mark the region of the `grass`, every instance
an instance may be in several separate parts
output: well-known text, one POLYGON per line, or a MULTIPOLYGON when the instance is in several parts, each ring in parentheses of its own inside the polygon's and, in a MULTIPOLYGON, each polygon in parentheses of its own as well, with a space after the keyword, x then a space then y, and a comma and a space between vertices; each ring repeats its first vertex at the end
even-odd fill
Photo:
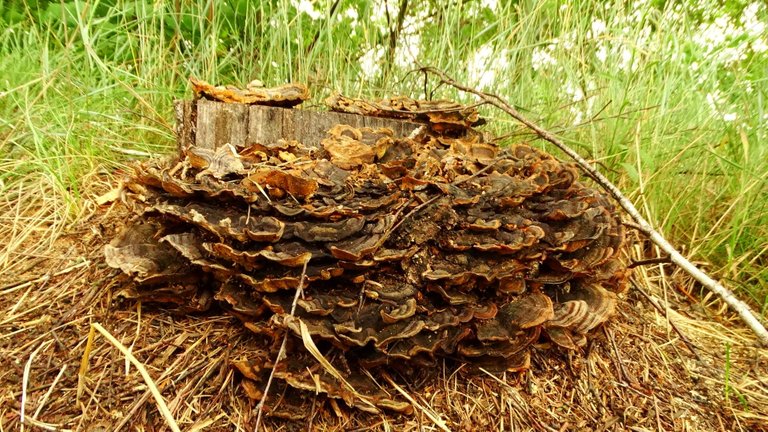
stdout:
MULTIPOLYGON (((0 187, 3 196, 0 235, 11 247, 0 253, 0 261, 9 269, 25 254, 44 253, 47 242, 27 242, 38 229, 61 232, 94 210, 92 199, 128 161, 173 151, 171 100, 189 96, 186 79, 190 74, 216 82, 245 84, 256 77, 269 85, 298 80, 312 86, 315 105, 334 89, 353 96, 413 95, 468 99, 413 72, 414 60, 444 70, 457 80, 498 93, 602 166, 655 225, 690 255, 765 312, 768 303, 768 149, 765 99, 768 92, 768 60, 758 44, 765 37, 751 31, 745 12, 750 5, 684 4, 680 7, 651 3, 637 9, 621 3, 581 2, 562 8, 558 2, 498 2, 478 1, 434 2, 432 6, 389 0, 389 8, 351 0, 317 2, 307 13, 297 12, 296 2, 277 0, 250 5, 247 1, 217 2, 78 1, 25 3, 0 1, 0 151, 0 187), (729 26, 708 28, 728 18, 729 26), (398 4, 409 4, 402 15, 398 4)), ((505 142, 535 139, 498 112, 486 111, 492 132, 510 136, 505 142)), ((765 6, 757 7, 753 21, 767 23, 765 6)))

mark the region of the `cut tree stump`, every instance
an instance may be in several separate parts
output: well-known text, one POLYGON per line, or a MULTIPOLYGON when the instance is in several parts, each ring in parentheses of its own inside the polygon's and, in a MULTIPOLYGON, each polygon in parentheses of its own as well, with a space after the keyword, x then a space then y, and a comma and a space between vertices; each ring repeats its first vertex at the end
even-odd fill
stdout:
POLYGON ((319 147, 322 139, 326 138, 327 131, 334 125, 343 124, 358 128, 364 127, 377 128, 385 127, 393 130, 395 137, 406 137, 422 124, 411 121, 324 111, 312 111, 299 109, 217 102, 204 99, 179 101, 175 102, 177 144, 182 155, 191 146, 213 150, 228 143, 241 148, 257 144, 268 146, 275 143, 280 139, 296 140, 307 146, 319 147))
MULTIPOLYGON (((379 385, 391 373, 410 378, 448 358, 489 373, 520 372, 531 367, 531 351, 545 345, 578 351, 586 347, 596 328, 615 315, 618 293, 624 292, 628 272, 621 260, 625 229, 607 197, 579 182, 576 168, 525 144, 502 149, 474 127, 476 111, 446 101, 421 104, 400 97, 389 104, 347 100, 340 108, 370 109, 383 115, 420 115, 426 127, 413 121, 199 100, 178 103, 180 155, 141 163, 126 183, 123 199, 136 216, 104 250, 105 262, 134 280, 124 295, 137 301, 175 304, 181 312, 205 311, 214 306, 242 320, 263 341, 231 365, 242 374, 245 392, 273 414, 280 405, 301 418, 309 411, 307 389, 371 413, 383 409, 411 413, 413 406, 379 385), (267 399, 273 377, 279 390, 267 399), (375 129, 386 125, 398 139, 375 129), (281 139, 298 141, 282 146, 281 139)), ((229 95, 234 89, 215 90, 229 95)))

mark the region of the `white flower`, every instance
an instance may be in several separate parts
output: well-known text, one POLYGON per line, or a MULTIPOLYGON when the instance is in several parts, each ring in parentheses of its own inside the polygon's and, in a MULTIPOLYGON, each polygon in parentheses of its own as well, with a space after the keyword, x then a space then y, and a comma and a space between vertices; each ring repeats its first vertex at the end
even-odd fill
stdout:
POLYGON ((637 68, 639 64, 638 58, 634 55, 633 51, 628 48, 624 46, 621 50, 620 54, 621 60, 619 64, 619 68, 623 71, 630 71, 634 72, 637 68))
POLYGON ((570 81, 566 82, 564 90, 566 94, 572 96, 572 102, 578 102, 584 100, 584 92, 580 86, 570 81))
POLYGON ((595 99, 586 95, 585 88, 587 92, 594 92, 598 86, 593 80, 587 79, 585 86, 569 79, 565 81, 563 89, 564 93, 571 97, 571 103, 569 107, 569 111, 573 117, 573 125, 581 124, 586 119, 593 115, 595 99))
POLYGON ((376 26, 380 33, 385 33, 389 32, 387 17, 397 17, 399 12, 398 2, 390 1, 385 1, 381 1, 373 2, 373 6, 371 10, 370 17, 373 22, 376 26))
POLYGON ((571 106, 569 110, 574 117, 573 120, 572 124, 574 125, 578 125, 582 123, 584 118, 584 114, 583 111, 574 106, 571 106))
POLYGON ((482 7, 484 7, 494 11, 497 9, 498 5, 498 0, 482 0, 481 3, 482 7))
POLYGON ((725 102, 724 98, 725 99, 720 90, 716 90, 713 92, 711 92, 706 95, 706 100, 708 105, 713 112, 718 112, 719 108, 725 102))
MULTIPOLYGON (((401 68, 411 68, 421 53, 421 39, 422 29, 430 22, 429 17, 431 13, 429 7, 421 7, 415 6, 408 9, 396 44, 393 61, 395 65, 401 68)), ((370 23, 381 33, 390 33, 387 16, 392 17, 397 17, 399 12, 399 3, 392 1, 373 2, 370 15, 370 23)), ((363 57, 368 60, 380 59, 386 51, 382 48, 380 53, 367 52, 363 57)), ((358 18, 358 12, 349 7, 346 13, 351 17, 358 18)), ((353 27, 357 25, 357 21, 353 21, 353 27)), ((352 35, 356 34, 353 28, 352 35)))
MULTIPOLYGON (((739 36, 742 32, 736 28, 731 20, 728 16, 719 16, 711 23, 700 25, 697 31, 692 37, 693 42, 703 48, 707 55, 725 46, 729 40, 739 36)), ((733 53, 727 55, 732 58, 733 53)))
POLYGON ((413 66, 420 53, 421 34, 417 33, 412 34, 408 34, 402 37, 400 46, 398 46, 395 55, 395 64, 399 67, 405 69, 413 66))
POLYGON ((757 54, 762 53, 768 51, 768 44, 766 43, 766 39, 762 37, 755 39, 750 45, 752 51, 757 54))
POLYGON ((347 8, 343 14, 346 18, 349 18, 356 26, 359 15, 357 11, 354 7, 350 6, 351 7, 347 8))
POLYGON ((318 20, 323 16, 323 12, 316 10, 313 2, 309 0, 299 0, 301 1, 292 0, 292 6, 296 9, 297 13, 302 13, 306 14, 313 20, 318 20))
POLYGON ((478 87, 487 89, 495 85, 497 73, 504 71, 508 67, 509 61, 508 54, 508 50, 504 49, 499 52, 495 52, 492 45, 484 45, 473 54, 468 64, 468 77, 472 82, 476 82, 478 87))
POLYGON ((557 60, 553 57, 551 53, 553 45, 548 46, 550 47, 545 48, 537 47, 533 49, 531 60, 531 63, 534 70, 537 71, 553 66, 557 65, 557 60))
POLYGON ((603 44, 601 44, 595 53, 595 54, 597 58, 600 62, 605 63, 607 59, 608 55, 608 51, 607 47, 603 44))
POLYGON ((721 50, 716 56, 720 63, 728 66, 734 63, 745 60, 747 56, 746 50, 747 52, 748 42, 744 42, 735 47, 727 47, 721 50))
POLYGON ((361 68, 360 74, 364 78, 371 79, 377 76, 381 71, 381 67, 380 63, 385 53, 385 49, 380 46, 368 49, 361 57, 359 61, 361 68))
POLYGON ((734 122, 738 117, 734 109, 733 105, 728 103, 725 96, 719 89, 709 93, 706 96, 707 103, 713 115, 721 116, 724 122, 734 122))
POLYGON ((607 28, 607 26, 605 22, 599 19, 595 19, 591 24, 591 36, 593 37, 597 37, 605 32, 607 28))
POLYGON ((758 18, 758 14, 763 9, 763 5, 758 1, 747 6, 743 11, 740 21, 748 34, 754 37, 759 37, 765 33, 766 29, 766 24, 758 18))

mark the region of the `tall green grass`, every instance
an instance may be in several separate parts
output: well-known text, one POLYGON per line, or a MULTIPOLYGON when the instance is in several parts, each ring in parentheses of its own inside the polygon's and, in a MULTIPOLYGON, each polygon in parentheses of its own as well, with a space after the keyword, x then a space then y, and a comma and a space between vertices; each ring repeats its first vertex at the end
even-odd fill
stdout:
MULTIPOLYGON (((621 2, 576 2, 564 8, 557 2, 448 1, 371 3, 360 0, 305 2, 294 1, 166 2, 112 0, 108 1, 0 2, 0 150, 0 183, 8 208, 3 224, 18 223, 29 200, 42 200, 48 204, 36 220, 49 218, 63 227, 81 217, 93 172, 109 173, 129 160, 172 152, 173 145, 171 104, 174 98, 189 97, 186 78, 192 74, 214 82, 245 84, 256 77, 269 85, 296 80, 310 84, 317 104, 334 89, 355 96, 407 95, 472 100, 415 72, 413 60, 442 69, 460 81, 500 94, 587 156, 599 162, 653 223, 695 258, 712 262, 714 271, 763 308, 768 302, 768 113, 765 106, 768 78, 768 61, 759 44, 761 36, 748 28, 756 22, 767 22, 765 6, 756 7, 752 23, 742 21, 749 4, 729 3, 727 11, 716 4, 647 2, 639 7, 621 2), (707 32, 707 24, 730 22, 707 32), (40 186, 46 196, 29 192, 40 186), (728 38, 717 39, 718 29, 728 38), (409 7, 400 15, 401 3, 409 7)), ((535 138, 496 111, 483 111, 492 121, 489 130, 508 137, 506 143, 535 138)))

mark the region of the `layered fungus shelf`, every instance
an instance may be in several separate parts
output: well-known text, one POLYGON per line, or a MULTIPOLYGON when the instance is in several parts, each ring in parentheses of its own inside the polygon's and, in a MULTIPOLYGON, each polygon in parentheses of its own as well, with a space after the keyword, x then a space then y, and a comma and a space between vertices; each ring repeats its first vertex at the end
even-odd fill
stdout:
MULTIPOLYGON (((331 111, 396 119, 422 125, 407 136, 396 135, 393 128, 338 124, 329 127, 317 146, 289 139, 214 146, 184 145, 176 157, 141 163, 126 181, 122 200, 136 216, 105 250, 107 262, 130 277, 122 294, 143 301, 174 304, 184 311, 207 311, 214 305, 239 318, 263 343, 253 348, 253 357, 234 360, 249 396, 260 398, 269 373, 275 373, 283 400, 294 398, 292 406, 301 406, 302 394, 320 392, 371 412, 383 408, 407 412, 411 406, 376 385, 378 372, 419 368, 446 358, 490 371, 519 371, 529 367, 531 348, 560 347, 573 350, 585 345, 592 330, 613 316, 617 293, 624 289, 627 270, 618 257, 624 241, 623 225, 608 198, 580 182, 576 168, 528 145, 500 148, 474 127, 483 122, 474 108, 446 101, 416 101, 402 97, 371 102, 336 96, 326 101, 331 111), (286 332, 288 356, 274 366, 278 350, 286 332)), ((193 83, 199 97, 230 103, 291 107, 310 97, 301 84, 272 89, 215 87, 195 79, 193 83)), ((285 409, 281 415, 301 417, 302 409, 285 409)))

